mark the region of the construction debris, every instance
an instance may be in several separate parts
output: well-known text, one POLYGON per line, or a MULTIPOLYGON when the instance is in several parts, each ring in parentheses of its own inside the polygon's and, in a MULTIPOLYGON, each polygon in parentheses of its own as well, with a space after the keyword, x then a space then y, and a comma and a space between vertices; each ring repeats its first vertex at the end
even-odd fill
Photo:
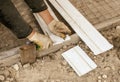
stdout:
POLYGON ((5 80, 5 77, 2 75, 0 75, 0 82, 5 80))

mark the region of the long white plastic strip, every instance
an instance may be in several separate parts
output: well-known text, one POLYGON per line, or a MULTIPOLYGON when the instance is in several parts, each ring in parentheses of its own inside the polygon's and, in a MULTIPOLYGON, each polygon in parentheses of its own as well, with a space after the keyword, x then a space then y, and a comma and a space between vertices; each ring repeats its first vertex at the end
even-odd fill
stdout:
POLYGON ((43 1, 46 3, 46 4, 48 8, 48 10, 52 16, 55 20, 59 20, 58 19, 50 7, 46 0, 43 1))
MULTIPOLYGON (((38 22, 38 23, 41 27, 41 28, 45 34, 46 35, 48 35, 54 43, 54 45, 57 44, 63 43, 65 41, 70 40, 70 36, 67 35, 65 39, 64 41, 64 39, 60 37, 55 35, 49 30, 47 25, 42 18, 43 17, 39 17, 41 16, 37 13, 33 13, 33 14, 38 22)), ((47 3, 46 0, 44 0, 48 7, 48 9, 50 13, 55 20, 58 20, 56 16, 47 3)))
POLYGON ((113 46, 99 33, 87 19, 68 1, 70 0, 49 0, 51 3, 58 11, 69 24, 70 24, 73 29, 81 38, 88 46, 94 53, 96 55, 97 55, 106 51, 112 48, 113 46))
POLYGON ((63 53, 62 55, 64 58, 75 71, 79 76, 83 75, 91 71, 97 67, 97 64, 96 66, 95 62, 92 61, 82 49, 78 46, 75 47, 63 53))

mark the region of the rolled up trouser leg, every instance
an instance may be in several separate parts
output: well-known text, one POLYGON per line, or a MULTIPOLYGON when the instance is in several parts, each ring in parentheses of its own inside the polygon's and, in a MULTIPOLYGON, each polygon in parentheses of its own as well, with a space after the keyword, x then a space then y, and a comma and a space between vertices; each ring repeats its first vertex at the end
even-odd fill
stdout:
POLYGON ((3 1, 5 0, 0 0, 0 20, 6 27, 7 25, 7 29, 8 27, 19 39, 24 38, 25 38, 31 33, 33 29, 25 22, 26 21, 22 19, 24 18, 22 18, 17 10, 11 1, 12 0, 7 0, 3 1))
POLYGON ((33 13, 35 13, 43 11, 47 9, 47 7, 45 3, 44 4, 44 0, 24 0, 32 10, 33 13))

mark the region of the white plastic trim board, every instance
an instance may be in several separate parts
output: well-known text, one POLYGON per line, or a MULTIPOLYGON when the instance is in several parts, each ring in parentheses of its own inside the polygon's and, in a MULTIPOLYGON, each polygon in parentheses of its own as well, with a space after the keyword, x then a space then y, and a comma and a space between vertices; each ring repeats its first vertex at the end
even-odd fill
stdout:
POLYGON ((68 1, 70 0, 49 0, 51 3, 58 11, 68 23, 69 24, 70 24, 73 29, 87 45, 94 53, 96 55, 97 55, 106 51, 112 48, 113 46, 100 34, 88 20, 68 1))
POLYGON ((62 55, 69 64, 75 71, 79 76, 83 75, 91 71, 97 67, 97 66, 87 55, 79 46, 77 46, 63 53, 62 55))
MULTIPOLYGON (((41 27, 43 31, 45 34, 46 35, 48 35, 54 43, 54 44, 58 44, 63 42, 67 40, 70 40, 70 37, 67 35, 65 40, 62 38, 53 34, 53 33, 49 31, 51 30, 49 30, 47 25, 42 18, 43 17, 39 17, 41 16, 37 13, 33 13, 33 14, 38 22, 38 23, 41 27)), ((48 9, 50 13, 53 17, 54 19, 58 20, 56 16, 52 10, 47 3, 46 0, 44 0, 46 4, 48 7, 48 9)))

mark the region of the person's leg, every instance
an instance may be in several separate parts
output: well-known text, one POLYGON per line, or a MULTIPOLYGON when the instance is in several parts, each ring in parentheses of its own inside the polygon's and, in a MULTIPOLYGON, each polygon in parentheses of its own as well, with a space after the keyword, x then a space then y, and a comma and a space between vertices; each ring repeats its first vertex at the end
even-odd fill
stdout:
POLYGON ((54 19, 51 15, 47 9, 47 7, 43 0, 25 0, 25 1, 32 10, 33 13, 39 13, 39 14, 43 19, 48 26, 50 30, 50 31, 59 36, 64 38, 65 36, 65 34, 70 34, 71 32, 67 26, 63 23, 59 21, 54 20, 54 19))
POLYGON ((20 15, 19 13, 11 1, 12 0, 5 0, 7 1, 1 0, 0 1, 0 21, 6 26, 20 39, 24 38, 28 38, 29 40, 34 42, 43 48, 48 48, 51 43, 51 40, 47 37, 39 33, 34 31, 23 19, 20 15))
POLYGON ((0 3, 0 14, 1 22, 15 34, 19 39, 24 38, 26 38, 32 31, 33 30, 22 18, 15 7, 11 1, 12 0, 5 0, 7 1, 1 0, 0 3))
POLYGON ((39 12, 39 14, 43 19, 47 25, 51 23, 54 19, 51 15, 47 9, 46 10, 39 12))
POLYGON ((52 17, 47 9, 47 7, 44 1, 42 0, 25 0, 25 1, 32 10, 33 13, 39 13, 40 15, 46 23, 47 24, 49 24, 53 19, 53 17, 52 17))

